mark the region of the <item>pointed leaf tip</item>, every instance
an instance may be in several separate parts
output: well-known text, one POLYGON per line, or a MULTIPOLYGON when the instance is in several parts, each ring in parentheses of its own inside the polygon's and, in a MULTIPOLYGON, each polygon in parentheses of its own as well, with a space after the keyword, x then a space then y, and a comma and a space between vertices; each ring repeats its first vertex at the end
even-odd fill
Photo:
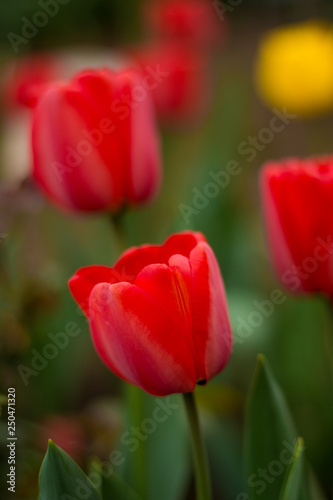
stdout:
MULTIPOLYGON (((250 500, 269 500, 279 497, 287 471, 287 467, 273 481, 265 484, 265 491, 258 488, 257 471, 279 460, 280 455, 287 443, 288 447, 292 453, 297 439, 297 435, 290 411, 283 393, 275 378, 265 355, 259 354, 255 373, 251 385, 247 404, 246 419, 245 448, 245 482, 250 500)), ((302 488, 305 483, 302 471, 301 478, 302 488)), ((306 493, 301 500, 308 500, 306 493)))
POLYGON ((99 495, 89 478, 84 473, 71 457, 59 447, 50 439, 48 443, 48 449, 43 461, 40 471, 39 480, 40 491, 39 500, 47 500, 72 499, 85 497, 91 500, 101 500, 99 495))
POLYGON ((303 438, 299 437, 296 443, 292 459, 287 471, 280 493, 279 500, 299 500, 304 498, 303 482, 304 466, 304 450, 305 450, 303 438))
POLYGON ((266 358, 262 353, 258 353, 257 356, 257 361, 262 364, 264 364, 266 360, 266 358))

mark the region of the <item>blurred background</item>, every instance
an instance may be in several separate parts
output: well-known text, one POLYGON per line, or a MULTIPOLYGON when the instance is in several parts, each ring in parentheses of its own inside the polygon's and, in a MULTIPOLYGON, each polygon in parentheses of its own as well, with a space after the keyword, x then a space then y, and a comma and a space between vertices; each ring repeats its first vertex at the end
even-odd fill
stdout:
MULTIPOLYGON (((119 253, 113 229, 105 216, 74 216, 61 213, 44 199, 30 180, 31 155, 29 146, 31 110, 21 104, 22 81, 32 76, 33 66, 23 61, 43 57, 42 78, 66 78, 79 69, 92 66, 165 65, 170 75, 163 84, 167 90, 156 98, 164 165, 164 181, 161 195, 153 205, 125 214, 125 229, 128 246, 162 241, 173 231, 192 229, 204 232, 218 258, 225 282, 235 338, 234 352, 226 370, 197 393, 202 413, 216 499, 232 500, 243 491, 242 446, 246 397, 259 352, 266 354, 289 403, 299 434, 305 438, 307 456, 328 498, 332 494, 333 422, 329 345, 333 330, 328 308, 320 297, 297 298, 286 293, 285 300, 266 315, 259 308, 279 286, 270 267, 262 224, 257 174, 264 161, 291 156, 305 156, 332 153, 333 112, 332 1, 279 0, 207 2, 215 24, 205 32, 203 20, 203 44, 197 47, 192 38, 183 40, 184 57, 174 62, 173 52, 176 34, 155 34, 162 27, 150 16, 156 6, 142 0, 94 0, 57 2, 58 10, 43 27, 36 27, 41 3, 34 0, 15 0, 0 3, 1 124, 0 137, 0 394, 6 394, 9 386, 17 389, 18 477, 16 499, 31 500, 38 496, 38 473, 50 436, 87 470, 94 455, 105 461, 112 449, 121 449, 120 438, 127 428, 123 405, 123 384, 105 367, 93 348, 87 323, 68 292, 67 280, 79 267, 92 264, 112 265, 119 253), (70 328, 76 331, 64 347, 55 345, 54 337, 70 328), (285 26, 298 23, 305 28, 294 32, 285 26), (279 131, 270 124, 276 115, 279 131), (213 177, 226 180, 222 186, 213 177)), ((156 430, 146 443, 149 459, 149 500, 193 499, 193 477, 189 466, 187 437, 181 408, 156 430)), ((116 468, 117 473, 130 479, 131 454, 123 467, 116 468)), ((0 449, 2 479, 7 471, 7 449, 0 449)), ((145 401, 148 417, 157 402, 147 394, 145 401)), ((6 440, 6 421, 0 420, 1 441, 6 440)))

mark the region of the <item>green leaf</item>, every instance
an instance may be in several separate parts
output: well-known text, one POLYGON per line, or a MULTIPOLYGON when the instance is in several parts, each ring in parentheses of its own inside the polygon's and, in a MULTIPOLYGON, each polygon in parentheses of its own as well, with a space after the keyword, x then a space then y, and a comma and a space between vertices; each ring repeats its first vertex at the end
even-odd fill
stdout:
POLYGON ((147 455, 148 459, 147 468, 149 493, 148 500, 180 500, 184 498, 184 494, 188 486, 190 477, 190 451, 184 416, 184 409, 182 400, 179 395, 172 395, 165 398, 160 398, 148 397, 148 401, 147 408, 148 412, 147 416, 155 421, 154 432, 149 435, 147 441, 147 455))
POLYGON ((119 475, 115 473, 110 462, 102 462, 96 457, 94 457, 91 462, 90 467, 91 474, 95 475, 97 474, 99 478, 98 483, 98 491, 102 498, 106 500, 114 499, 121 500, 140 500, 140 498, 137 494, 119 475))
POLYGON ((225 418, 219 418, 213 414, 206 413, 200 409, 200 417, 212 478, 213 485, 222 498, 236 499, 242 487, 242 462, 241 441, 237 429, 229 419, 225 418))
POLYGON ((303 475, 304 465, 304 442, 302 438, 298 438, 295 449, 291 464, 289 466, 282 488, 279 500, 293 500, 301 495, 303 475))
POLYGON ((102 498, 105 500, 109 500, 113 499, 120 500, 140 500, 139 496, 136 493, 125 481, 120 478, 117 474, 114 473, 108 477, 102 477, 102 498))
POLYGON ((160 500, 180 500, 184 498, 184 494, 188 486, 190 477, 190 451, 184 416, 184 411, 183 402, 179 395, 172 395, 166 398, 150 398, 150 415, 154 416, 156 409, 161 408, 158 412, 158 420, 155 433, 151 435, 147 441, 148 463, 149 491, 149 499, 154 500, 158 498, 160 500), (173 405, 172 410, 167 412, 162 410, 163 404, 167 404, 168 400, 173 405), (162 407, 159 407, 159 403, 162 403, 162 407))
MULTIPOLYGON (((284 395, 275 380, 267 361, 263 356, 259 354, 257 367, 249 394, 246 416, 245 449, 245 480, 247 492, 251 500, 270 500, 278 498, 297 442, 297 434, 284 395)), ((303 486, 301 500, 307 500, 309 496, 303 486)), ((293 500, 298 500, 296 495, 293 500)))
POLYGON ((172 395, 161 399, 142 392, 144 397, 143 412, 140 420, 134 419, 123 435, 119 449, 124 459, 123 469, 116 469, 122 478, 145 500, 182 500, 189 485, 191 457, 185 418, 183 403, 180 395, 172 395), (137 481, 133 473, 138 453, 146 457, 145 462, 142 466, 147 483, 147 493, 143 495, 137 486, 137 481))
POLYGON ((102 500, 91 482, 76 463, 60 448, 50 440, 47 452, 44 459, 41 467, 39 481, 40 491, 39 500, 78 500, 84 498, 89 498, 89 500, 102 500))

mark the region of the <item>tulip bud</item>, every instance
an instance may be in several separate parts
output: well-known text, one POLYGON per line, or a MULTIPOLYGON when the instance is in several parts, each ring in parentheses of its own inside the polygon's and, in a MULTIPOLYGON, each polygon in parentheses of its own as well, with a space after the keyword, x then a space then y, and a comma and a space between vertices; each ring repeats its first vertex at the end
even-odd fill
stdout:
POLYGON ((211 66, 209 59, 204 51, 196 50, 182 43, 168 42, 169 43, 156 44, 145 47, 135 53, 133 57, 137 60, 143 72, 149 74, 154 70, 161 78, 152 78, 148 81, 151 88, 151 93, 159 120, 166 125, 178 125, 197 124, 207 115, 211 103, 213 91, 211 66))
POLYGON ((261 190, 264 220, 266 229, 270 254, 277 277, 288 290, 295 293, 316 292, 322 292, 332 296, 333 292, 333 230, 331 221, 333 216, 333 157, 328 157, 301 159, 289 159, 281 162, 269 163, 264 167, 261 176, 261 190))
POLYGON ((207 0, 163 0, 159 2, 148 2, 145 13, 146 23, 148 27, 152 32, 155 37, 173 40, 177 40, 187 43, 195 49, 202 48, 209 49, 220 44, 223 40, 225 36, 225 22, 219 15, 214 2, 207 0))
POLYGON ((135 205, 152 199, 157 193, 160 185, 161 173, 159 150, 154 118, 149 92, 145 87, 140 73, 130 69, 115 73, 108 69, 85 71, 78 74, 68 83, 58 83, 53 85, 45 92, 34 110, 32 139, 34 160, 34 179, 54 203, 66 209, 86 212, 103 210, 118 211, 126 205, 135 205))
POLYGON ((19 59, 16 63, 8 67, 5 73, 2 83, 2 96, 5 107, 14 110, 22 105, 30 108, 34 107, 38 99, 49 84, 58 79, 62 71, 60 60, 56 56, 45 54, 41 54, 36 56, 19 59))
POLYGON ((231 354, 232 337, 223 282, 215 255, 202 234, 189 231, 173 235, 162 245, 145 245, 127 250, 112 268, 101 266, 92 266, 80 269, 68 282, 73 296, 88 316, 95 346, 102 359, 117 375, 152 394, 162 396, 174 393, 184 393, 193 391, 196 383, 204 384, 225 367, 231 354))

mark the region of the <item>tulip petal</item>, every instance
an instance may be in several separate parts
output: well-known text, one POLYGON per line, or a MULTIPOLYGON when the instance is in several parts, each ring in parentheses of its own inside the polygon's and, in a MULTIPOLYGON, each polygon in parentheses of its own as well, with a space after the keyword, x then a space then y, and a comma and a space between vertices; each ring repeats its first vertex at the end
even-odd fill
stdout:
MULTIPOLYGON (((147 199, 151 199, 153 194, 157 195, 160 189, 162 178, 162 168, 160 163, 156 159, 160 157, 159 144, 156 132, 156 126, 153 105, 152 106, 151 98, 140 81, 142 90, 146 92, 144 105, 140 102, 136 108, 132 109, 130 117, 130 139, 131 143, 129 165, 129 177, 127 198, 134 203, 139 203, 147 199)), ((140 88, 140 84, 136 87, 140 88)))
POLYGON ((189 260, 182 256, 178 256, 188 262, 183 264, 184 269, 182 274, 164 264, 153 264, 144 268, 138 275, 133 284, 149 294, 159 305, 177 326, 189 343, 189 347, 193 352, 193 345, 191 329, 191 281, 189 260))
POLYGON ((191 353, 181 332, 153 299, 143 290, 128 283, 119 283, 111 285, 102 283, 95 286, 90 296, 90 322, 93 339, 98 352, 107 365, 124 379, 141 387, 149 393, 160 396, 178 392, 188 392, 193 390, 195 385, 195 372, 191 353))
POLYGON ((329 221, 333 213, 332 187, 333 183, 332 157, 315 157, 304 160, 290 159, 285 161, 282 169, 280 164, 271 163, 266 165, 262 172, 261 183, 262 198, 269 245, 278 277, 287 288, 294 292, 313 292, 320 291, 332 294, 333 271, 330 257, 331 251, 332 227, 329 221), (309 210, 309 200, 315 201, 309 210))
MULTIPOLYGON (((69 184, 71 195, 82 207, 87 203, 86 199, 96 199, 95 203, 105 207, 117 207, 123 203, 126 178, 125 173, 128 167, 125 151, 129 144, 124 144, 124 132, 115 129, 110 108, 112 102, 111 89, 109 89, 109 100, 104 103, 104 110, 100 108, 96 96, 100 92, 102 96, 101 83, 102 78, 90 76, 93 83, 97 82, 96 87, 91 89, 91 93, 85 92, 85 87, 81 88, 74 85, 66 90, 66 102, 63 112, 68 108, 68 128, 66 134, 67 139, 78 153, 81 160, 80 166, 72 171, 70 179, 74 178, 73 174, 78 175, 78 180, 69 184), (107 130, 102 125, 105 120, 109 120, 110 126, 107 130)), ((106 80, 103 86, 107 87, 106 80)), ((87 80, 90 75, 86 75, 87 80)))
POLYGON ((169 260, 170 269, 173 273, 173 277, 176 287, 175 293, 177 301, 177 309, 181 312, 183 321, 187 326, 187 335, 188 335, 196 370, 196 377, 197 381, 205 379, 206 377, 205 365, 203 364, 202 360, 198 355, 194 343, 192 328, 192 279, 190 262, 185 256, 175 254, 169 260))
MULTIPOLYGON (((261 176, 261 183, 262 201, 264 209, 263 214, 266 224, 269 229, 268 234, 268 242, 270 249, 276 268, 277 275, 283 282, 284 278, 288 283, 288 271, 291 271, 294 263, 293 258, 282 228, 277 206, 279 198, 277 190, 279 185, 274 186, 274 173, 277 174, 276 168, 269 167, 263 170, 261 176)), ((283 193, 283 198, 286 198, 286 186, 284 186, 283 193)), ((288 217, 292 217, 292 213, 290 213, 290 208, 288 205, 288 217)), ((293 188, 293 194, 295 191, 293 188)))
MULTIPOLYGON (((151 103, 151 99, 144 86, 141 73, 133 69, 129 69, 117 74, 106 70, 102 73, 104 78, 94 72, 84 72, 77 80, 79 87, 84 91, 84 95, 90 95, 94 96, 93 104, 96 109, 98 117, 105 116, 111 118, 117 133, 105 138, 99 146, 99 152, 106 163, 120 164, 114 154, 119 150, 126 165, 123 169, 116 168, 113 173, 118 176, 118 184, 123 184, 122 193, 127 201, 135 203, 149 199, 155 193, 157 194, 161 180, 162 170, 158 160, 160 156, 153 107, 151 103), (133 95, 133 88, 147 92, 143 102, 135 102, 133 95), (133 105, 124 105, 124 97, 128 96, 129 102, 133 101, 133 105), (117 142, 112 146, 113 153, 110 159, 110 140, 117 142)), ((87 114, 84 106, 80 106, 81 112, 87 124, 92 122, 91 111, 87 114)), ((94 128, 100 130, 98 121, 94 128)))
POLYGON ((183 323, 187 331, 191 333, 192 327, 192 323, 191 284, 191 270, 188 258, 178 254, 176 254, 169 258, 169 268, 172 274, 174 283, 174 288, 175 302, 183 323))
POLYGON ((89 315, 89 298, 92 290, 98 283, 109 283, 111 284, 120 281, 118 273, 111 268, 106 266, 99 266, 89 266, 79 269, 72 278, 68 282, 70 290, 74 298, 83 310, 88 317, 89 315))
POLYGON ((138 273, 145 267, 151 264, 162 263, 167 264, 171 256, 175 254, 179 254, 189 258, 192 249, 201 241, 206 241, 204 236, 200 232, 184 231, 185 232, 175 234, 170 237, 161 245, 143 245, 139 247, 133 247, 123 253, 113 268, 133 279, 129 279, 125 280, 133 282, 138 273))
MULTIPOLYGON (((123 194, 120 189, 109 166, 100 155, 99 148, 93 146, 85 134, 91 132, 96 122, 89 97, 82 95, 77 91, 59 86, 52 86, 40 99, 35 109, 33 120, 33 131, 32 136, 34 159, 34 177, 52 199, 62 206, 72 209, 87 210, 97 210, 119 204, 123 194), (91 130, 87 130, 87 122, 83 120, 79 110, 87 107, 86 113, 90 116, 89 126, 91 130), (99 166, 97 170, 92 168, 93 165, 99 166)), ((101 149, 110 139, 115 143, 115 147, 108 145, 115 161, 119 163, 121 156, 113 134, 102 142, 101 149)))
POLYGON ((232 345, 232 337, 225 292, 223 283, 218 264, 213 252, 207 243, 203 242, 197 245, 192 251, 190 257, 190 262, 192 273, 192 324, 194 345, 198 355, 205 367, 207 381, 224 368, 228 361, 231 353, 232 345))
POLYGON ((165 256, 165 259, 169 260, 172 255, 177 254, 184 255, 185 257, 189 257, 192 250, 198 243, 207 241, 203 234, 199 232, 189 231, 185 231, 180 233, 176 233, 167 239, 163 246, 163 252, 165 256))

